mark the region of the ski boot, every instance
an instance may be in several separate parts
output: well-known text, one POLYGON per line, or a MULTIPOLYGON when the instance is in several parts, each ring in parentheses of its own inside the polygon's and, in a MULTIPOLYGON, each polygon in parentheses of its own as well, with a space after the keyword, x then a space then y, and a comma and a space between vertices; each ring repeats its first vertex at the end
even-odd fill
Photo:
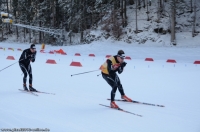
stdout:
POLYGON ((129 98, 125 95, 123 95, 120 97, 128 102, 132 102, 132 99, 129 98))
POLYGON ((29 90, 33 92, 37 92, 38 91, 34 88, 33 88, 31 84, 29 86, 29 90))
POLYGON ((28 91, 28 89, 26 85, 27 84, 23 84, 23 89, 26 91, 28 91))
POLYGON ((115 109, 119 108, 118 105, 117 106, 113 100, 110 104, 111 108, 117 108, 115 109))

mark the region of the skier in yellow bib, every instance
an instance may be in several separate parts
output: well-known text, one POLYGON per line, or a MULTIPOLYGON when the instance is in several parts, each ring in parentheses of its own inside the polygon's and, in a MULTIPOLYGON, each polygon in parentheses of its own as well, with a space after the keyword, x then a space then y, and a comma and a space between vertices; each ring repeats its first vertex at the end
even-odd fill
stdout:
POLYGON ((127 63, 125 62, 124 61, 125 56, 123 55, 125 54, 123 50, 119 50, 116 56, 111 56, 111 57, 107 59, 107 61, 101 66, 102 76, 106 81, 112 88, 111 93, 111 101, 110 106, 113 108, 119 108, 116 104, 114 100, 116 91, 118 87, 118 89, 121 95, 121 98, 126 100, 127 101, 131 102, 132 100, 126 96, 124 92, 123 87, 117 74, 116 73, 117 71, 120 75, 123 71, 123 70, 127 63))

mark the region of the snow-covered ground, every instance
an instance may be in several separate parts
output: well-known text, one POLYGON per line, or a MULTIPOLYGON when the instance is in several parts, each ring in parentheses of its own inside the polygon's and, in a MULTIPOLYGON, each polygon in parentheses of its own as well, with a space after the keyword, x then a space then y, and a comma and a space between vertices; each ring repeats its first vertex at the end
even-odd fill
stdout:
MULTIPOLYGON (((21 92, 17 89, 22 88, 22 80, 23 76, 18 63, 0 72, 0 130, 2 131, 6 128, 12 129, 17 128, 29 128, 33 129, 37 128, 44 129, 46 128, 53 132, 130 132, 134 131, 141 132, 200 132, 200 101, 199 91, 200 65, 193 64, 195 60, 200 60, 200 46, 190 47, 176 47, 146 46, 142 45, 138 46, 119 43, 98 42, 89 45, 67 46, 60 47, 50 46, 46 46, 45 51, 57 50, 62 49, 67 53, 67 55, 40 53, 41 45, 37 45, 37 55, 36 62, 31 64, 33 73, 33 86, 40 91, 55 93, 56 95, 43 94, 41 93, 37 96, 21 92), (70 77, 73 74, 90 71, 99 69, 100 65, 106 61, 105 55, 115 55, 119 49, 123 49, 127 56, 131 57, 131 60, 124 60, 128 63, 123 73, 119 75, 125 91, 125 94, 134 100, 149 103, 165 105, 164 108, 152 106, 135 104, 122 102, 115 102, 123 109, 138 114, 143 115, 143 118, 98 105, 101 104, 109 105, 110 102, 105 99, 110 98, 111 89, 101 76, 96 76, 101 73, 98 71, 70 77), (76 61, 81 62, 82 67, 78 67, 70 66, 72 61, 76 61), (47 64, 46 59, 54 59, 57 64, 47 64), (166 59, 175 59, 178 63, 167 63, 166 59), (154 58, 153 62, 144 61, 146 58, 154 58), (74 53, 80 53, 82 56, 75 56, 74 53), (95 54, 95 57, 89 57, 88 54, 95 54)), ((21 52, 17 50, 18 48, 25 49, 30 45, 17 43, 0 43, 0 47, 5 48, 0 50, 0 70, 14 63, 19 59, 21 52), (6 60, 7 56, 13 56, 16 60, 6 60), (7 50, 12 47, 14 50, 7 50)), ((116 99, 120 99, 120 95, 117 90, 116 99)))

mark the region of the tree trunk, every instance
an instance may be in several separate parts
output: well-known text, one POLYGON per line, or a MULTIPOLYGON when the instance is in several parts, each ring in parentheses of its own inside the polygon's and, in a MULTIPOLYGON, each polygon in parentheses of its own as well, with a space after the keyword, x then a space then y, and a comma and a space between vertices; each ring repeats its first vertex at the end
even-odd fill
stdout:
MULTIPOLYGON (((7 1, 7 6, 6 4, 7 8, 7 12, 9 15, 9 6, 8 2, 9 4, 8 0, 7 1)), ((7 24, 8 28, 8 30, 6 31, 10 32, 10 24, 7 24)))
POLYGON ((141 1, 140 0, 136 0, 136 1, 138 4, 138 8, 140 11, 141 7, 141 1))
POLYGON ((157 9, 158 7, 157 12, 157 22, 161 21, 160 20, 160 0, 158 0, 158 4, 157 9))
MULTIPOLYGON (((16 19, 17 17, 17 12, 18 8, 17 10, 18 3, 18 0, 14 0, 13 3, 13 14, 16 19)), ((1 3, 0 5, 1 7, 1 3)))
POLYGON ((195 35, 196 30, 195 32, 196 22, 196 0, 194 0, 194 11, 193 24, 192 36, 195 37, 196 33, 195 35))
POLYGON ((42 32, 42 42, 44 42, 44 32, 42 32))
POLYGON ((146 7, 145 0, 143 0, 143 8, 145 8, 146 7))
POLYGON ((175 16, 176 12, 176 2, 177 1, 173 0, 172 4, 171 15, 171 43, 174 45, 176 45, 176 41, 175 38, 176 40, 175 35, 175 20, 176 14, 175 16))
POLYGON ((134 0, 129 0, 129 4, 132 5, 134 4, 134 0))
POLYGON ((26 42, 26 28, 24 28, 24 42, 26 42))
POLYGON ((162 0, 160 0, 160 7, 162 10, 162 4, 163 6, 162 0))
POLYGON ((56 20, 55 25, 56 23, 56 28, 59 28, 60 21, 59 18, 59 7, 58 0, 56 0, 56 4, 55 15, 56 20))
POLYGON ((123 21, 123 0, 120 0, 120 14, 122 18, 123 21))
MULTIPOLYGON (((39 31, 39 43, 41 43, 41 37, 42 39, 41 31, 39 31)), ((41 27, 41 23, 42 24, 40 20, 39 22, 39 27, 41 27)))
MULTIPOLYGON (((81 12, 81 16, 79 22, 79 31, 81 35, 80 36, 80 41, 82 44, 83 40, 83 25, 84 13, 84 9, 83 4, 84 6, 84 0, 81 0, 80 6, 81 12)), ((93 16, 92 15, 92 17, 93 17, 93 16)))
POLYGON ((53 26, 51 27, 55 28, 56 27, 56 23, 55 20, 56 22, 55 13, 55 8, 54 4, 55 6, 54 0, 52 2, 52 18, 53 16, 52 20, 53 18, 52 24, 53 26))
POLYGON ((127 19, 126 12, 126 0, 122 0, 122 15, 123 27, 126 27, 127 25, 127 20, 126 17, 127 19))
POLYGON ((18 28, 16 25, 16 31, 17 41, 19 36, 18 28))
POLYGON ((114 10, 117 10, 118 6, 117 8, 117 0, 114 0, 114 10))
POLYGON ((71 2, 70 7, 71 5, 70 9, 71 7, 70 13, 70 17, 71 19, 69 23, 69 29, 70 31, 69 30, 70 34, 69 32, 70 42, 71 45, 72 41, 72 21, 73 19, 72 20, 73 16, 72 8, 73 0, 71 0, 71 2))
MULTIPOLYGON (((84 29, 87 29, 87 11, 85 7, 84 10, 84 29)), ((84 7, 88 6, 87 5, 86 1, 85 3, 84 1, 84 7)), ((102 21, 102 17, 100 15, 101 19, 102 21)), ((102 11, 101 10, 101 12, 102 12, 102 11)))
POLYGON ((138 33, 138 29, 137 20, 137 10, 138 6, 137 2, 139 1, 136 0, 136 9, 135 7, 136 11, 136 31, 134 32, 138 33))
POLYGON ((95 26, 94 25, 93 14, 93 12, 91 12, 90 17, 91 23, 91 27, 95 26))
POLYGON ((3 25, 2 28, 2 40, 4 35, 3 34, 4 29, 3 31, 3 25))
POLYGON ((31 29, 29 29, 29 43, 31 43, 31 29))
POLYGON ((193 0, 190 0, 191 8, 191 14, 193 11, 193 0))
POLYGON ((149 18, 149 0, 147 0, 147 13, 146 11, 147 15, 147 21, 151 20, 149 18))

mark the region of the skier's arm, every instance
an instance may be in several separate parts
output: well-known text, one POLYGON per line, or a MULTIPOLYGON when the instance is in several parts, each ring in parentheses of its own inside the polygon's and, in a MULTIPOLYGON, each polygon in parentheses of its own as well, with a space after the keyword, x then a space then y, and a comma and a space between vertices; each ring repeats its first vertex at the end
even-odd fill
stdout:
POLYGON ((125 62, 121 63, 121 64, 117 71, 118 71, 119 75, 120 74, 124 71, 123 70, 127 63, 125 62))
POLYGON ((111 75, 115 74, 116 70, 113 66, 112 63, 112 61, 108 59, 107 62, 107 68, 109 75, 111 75))
POLYGON ((113 73, 112 64, 111 59, 110 61, 108 58, 107 63, 107 68, 109 75, 112 71, 113 73))
POLYGON ((22 53, 22 56, 21 61, 27 59, 27 53, 25 49, 22 53))
POLYGON ((109 75, 114 74, 115 74, 115 73, 118 69, 120 66, 120 64, 118 63, 114 65, 113 65, 111 60, 108 59, 107 62, 107 68, 109 75))
POLYGON ((119 75, 120 74, 123 72, 123 68, 124 67, 120 66, 117 71, 118 71, 119 75))

